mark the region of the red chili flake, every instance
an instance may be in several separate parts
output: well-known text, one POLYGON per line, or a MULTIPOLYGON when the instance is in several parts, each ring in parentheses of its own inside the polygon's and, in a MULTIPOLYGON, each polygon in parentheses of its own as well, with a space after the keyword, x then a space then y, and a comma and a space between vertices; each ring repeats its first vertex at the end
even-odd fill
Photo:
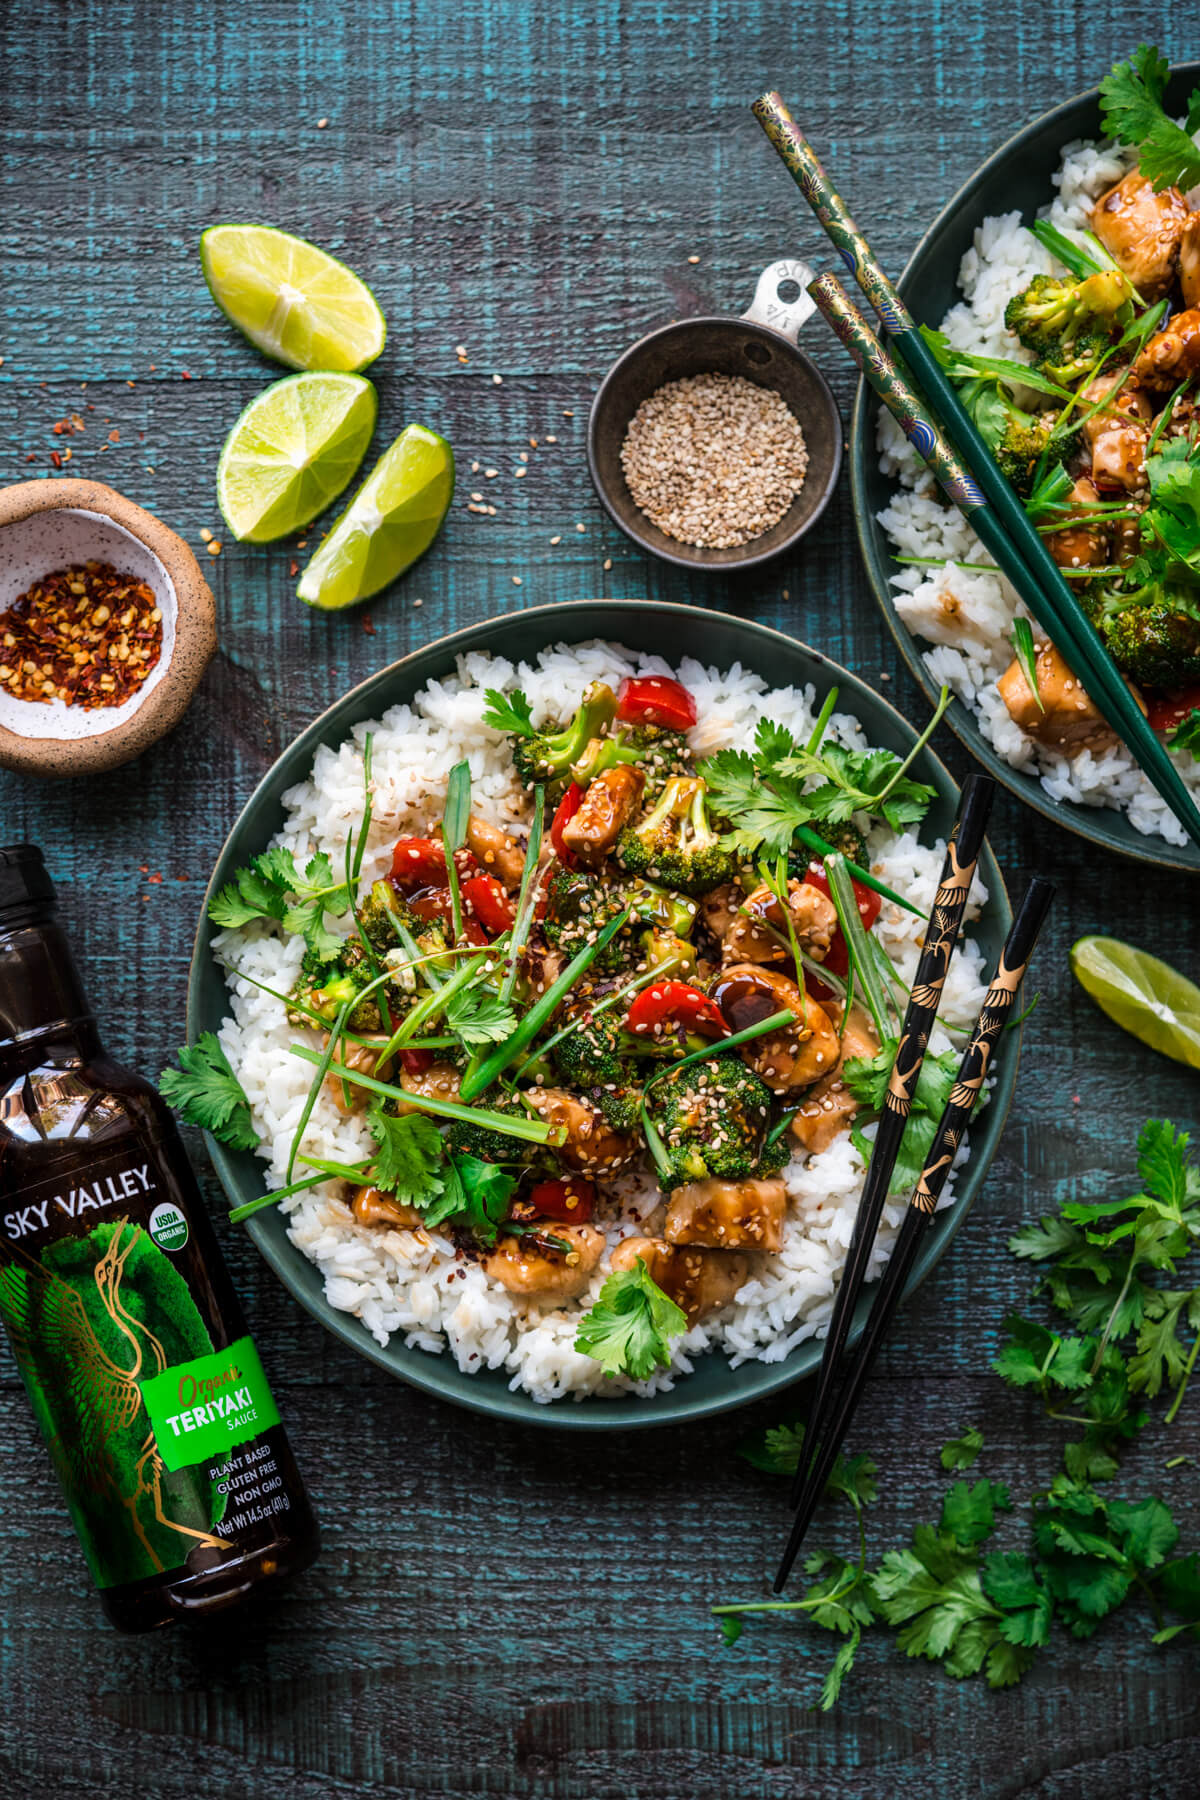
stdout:
POLYGON ((120 443, 120 435, 119 430, 113 429, 108 435, 108 441, 111 443, 120 443))
POLYGON ((162 653, 162 614, 152 589, 144 582, 118 572, 110 563, 93 562, 54 571, 39 579, 0 616, 0 691, 27 702, 46 703, 56 700, 88 710, 120 706, 139 690, 162 653))
POLYGON ((62 457, 58 451, 52 451, 50 454, 50 460, 53 466, 57 469, 62 468, 62 457))
POLYGON ((33 462, 37 460, 37 453, 33 452, 27 454, 24 460, 27 463, 33 462))
POLYGON ((161 873, 156 873, 148 875, 148 884, 153 885, 162 883, 163 877, 161 873))
POLYGON ((297 561, 293 560, 289 566, 289 577, 295 577, 299 570, 299 565, 297 561))
POLYGON ((191 373, 185 369, 181 371, 182 379, 188 380, 192 379, 191 373))
POLYGON ((375 627, 370 613, 364 613, 362 616, 362 630, 366 635, 375 636, 375 627))
POLYGON ((139 872, 145 874, 149 873, 149 865, 139 865, 139 872))

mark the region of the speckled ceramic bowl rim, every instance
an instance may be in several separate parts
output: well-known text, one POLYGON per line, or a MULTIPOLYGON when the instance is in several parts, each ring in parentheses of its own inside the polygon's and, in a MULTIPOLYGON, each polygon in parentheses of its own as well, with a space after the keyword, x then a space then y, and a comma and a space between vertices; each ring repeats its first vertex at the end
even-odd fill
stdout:
MULTIPOLYGON (((778 660, 782 682, 812 680, 842 687, 849 710, 874 710, 898 740, 911 743, 917 734, 899 712, 858 677, 812 648, 768 627, 705 608, 651 601, 569 601, 493 618, 433 641, 375 673, 339 698, 296 737, 259 782, 231 829, 218 858, 204 898, 190 965, 187 1005, 188 1041, 220 1022, 203 1004, 205 986, 224 998, 224 984, 212 958, 208 904, 242 858, 274 832, 258 829, 259 814, 278 815, 281 794, 307 774, 318 745, 340 743, 356 722, 375 715, 454 669, 456 657, 475 648, 509 654, 497 637, 542 629, 542 643, 578 643, 597 638, 620 645, 625 627, 652 616, 668 644, 684 642, 681 633, 700 618, 763 647, 778 660), (802 675, 789 666, 796 656, 810 665, 802 675)), ((425 1392, 480 1413, 529 1424, 584 1431, 641 1429, 713 1416, 786 1389, 814 1371, 820 1343, 809 1339, 778 1365, 756 1361, 732 1371, 720 1350, 711 1353, 729 1384, 725 1392, 689 1394, 692 1377, 681 1376, 672 1390, 648 1399, 563 1399, 545 1405, 509 1388, 503 1371, 463 1375, 447 1352, 436 1355, 397 1343, 381 1347, 353 1315, 333 1309, 325 1298, 319 1270, 287 1241, 280 1213, 252 1217, 245 1226, 266 1261, 300 1305, 351 1350, 425 1392)), ((989 1105, 973 1129, 972 1156, 957 1180, 957 1199, 932 1229, 905 1291, 907 1300, 941 1259, 974 1202, 999 1144, 1014 1093, 1023 1032, 1019 1027, 1003 1044, 993 1067, 996 1079, 989 1105)), ((263 1191, 262 1163, 249 1152, 233 1153, 206 1133, 209 1156, 232 1205, 263 1191)), ((985 845, 980 864, 999 941, 1013 916, 1006 887, 989 845, 985 845)), ((959 788, 941 760, 926 747, 917 766, 951 809, 957 802, 959 788)))
POLYGON ((147 751, 180 722, 217 647, 216 604, 193 551, 179 535, 147 509, 104 484, 87 478, 39 478, 0 489, 0 505, 11 515, 0 521, 0 547, 5 531, 45 512, 68 511, 105 519, 141 542, 165 571, 175 595, 174 645, 167 671, 146 694, 143 703, 111 729, 75 739, 54 734, 28 738, 0 726, 0 740, 7 766, 18 772, 60 779, 105 772, 147 751))
MULTIPOLYGON (((679 319, 652 330, 627 348, 610 367, 594 395, 589 413, 587 433, 588 467, 595 490, 608 515, 623 533, 648 554, 686 570, 711 575, 738 573, 775 560, 800 542, 823 516, 837 487, 844 461, 845 441, 840 409, 826 377, 810 355, 787 337, 753 320, 731 314, 716 314, 679 319), (813 511, 773 548, 753 552, 752 543, 744 556, 720 562, 709 562, 666 548, 635 530, 614 506, 599 468, 595 437, 600 410, 608 391, 623 368, 653 342, 691 328, 716 326, 732 329, 766 341, 774 351, 781 349, 799 360, 815 380, 832 427, 834 455, 825 486, 813 511)), ((777 391, 765 375, 760 384, 777 391)))
MULTIPOLYGON (((1177 871, 1200 872, 1200 845, 1168 846, 1164 840, 1135 834, 1129 839, 1112 829, 1112 822, 1126 817, 1112 808, 1092 808, 1051 798, 1039 779, 1009 765, 983 735, 971 711, 955 696, 946 715, 946 724, 988 772, 1018 798, 1060 828, 1136 862, 1177 871)), ((852 506, 860 552, 872 590, 908 670, 933 703, 941 690, 926 668, 918 642, 899 617, 884 567, 890 553, 876 554, 875 520, 866 495, 867 459, 871 453, 875 410, 870 386, 860 376, 852 410, 849 454, 852 506)), ((911 290, 912 276, 934 244, 963 210, 973 206, 975 195, 1008 160, 1020 152, 1027 140, 1061 120, 1063 124, 1062 146, 1079 133, 1065 129, 1070 116, 1086 106, 1099 104, 1099 88, 1094 86, 1041 113, 1016 132, 984 160, 940 212, 916 244, 896 285, 911 307, 915 302, 911 290)), ((1200 79, 1200 61, 1172 65, 1172 83, 1200 79)), ((1051 170, 1047 168, 1046 183, 1049 194, 1051 170)))

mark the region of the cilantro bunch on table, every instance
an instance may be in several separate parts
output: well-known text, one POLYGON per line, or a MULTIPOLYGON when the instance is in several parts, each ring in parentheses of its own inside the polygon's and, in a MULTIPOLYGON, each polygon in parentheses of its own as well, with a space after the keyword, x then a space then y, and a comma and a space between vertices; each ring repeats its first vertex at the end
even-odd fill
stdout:
MULTIPOLYGON (((1150 1120, 1138 1136, 1136 1193, 1113 1199, 1073 1201, 1015 1233, 1008 1248, 1040 1269, 1035 1296, 1048 1318, 1010 1317, 993 1370, 1007 1386, 1041 1400, 1050 1425, 1064 1430, 1063 1465, 1047 1486, 1015 1505, 1008 1486, 989 1477, 956 1480, 945 1493, 937 1520, 917 1524, 908 1543, 888 1551, 870 1568, 863 1510, 875 1496, 876 1466, 864 1457, 840 1457, 824 1493, 830 1508, 852 1513, 859 1547, 853 1560, 825 1548, 811 1550, 804 1565, 810 1583, 796 1599, 728 1603, 714 1608, 727 1643, 736 1642, 748 1614, 783 1612, 841 1636, 819 1703, 833 1706, 865 1632, 891 1632, 905 1654, 937 1662, 953 1678, 981 1675, 992 1688, 1013 1685, 1051 1648, 1056 1632, 1088 1638, 1120 1607, 1134 1602, 1150 1612, 1153 1643, 1163 1645, 1184 1633, 1200 1638, 1200 1563, 1195 1552, 1179 1554, 1179 1529, 1165 1500, 1153 1493, 1130 1498, 1110 1492, 1129 1444, 1153 1423, 1173 1424, 1200 1352, 1200 1267, 1188 1267, 1200 1245, 1200 1170, 1189 1153, 1189 1137, 1164 1120, 1150 1120)), ((739 1453, 757 1469, 789 1477, 798 1465, 804 1429, 782 1424, 747 1439, 739 1453)), ((940 1449, 942 1468, 956 1472, 973 1465, 985 1449, 983 1433, 974 1425, 940 1449)), ((1166 1461, 1168 1469, 1191 1460, 1179 1455, 1166 1461)))

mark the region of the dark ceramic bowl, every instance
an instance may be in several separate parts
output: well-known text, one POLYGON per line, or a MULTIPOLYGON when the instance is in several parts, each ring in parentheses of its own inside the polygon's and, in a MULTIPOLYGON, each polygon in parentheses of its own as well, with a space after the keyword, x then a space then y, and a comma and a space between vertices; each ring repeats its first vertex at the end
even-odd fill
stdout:
MULTIPOLYGON (((726 667, 736 661, 776 686, 814 682, 819 694, 837 684, 845 707, 860 719, 870 741, 907 756, 917 734, 895 710, 854 676, 815 651, 771 630, 709 610, 641 601, 588 601, 540 608, 478 624, 416 651, 349 692, 301 734, 267 773, 233 827, 212 874, 193 954, 188 991, 188 1038, 218 1029, 228 1005, 224 981, 212 957, 207 907, 216 890, 265 846, 283 822, 282 794, 308 775, 318 745, 337 746, 357 723, 415 695, 426 682, 453 673, 457 656, 481 648, 514 661, 534 657, 549 644, 601 638, 675 661, 682 645, 701 662, 726 667)), ((708 1355, 670 1392, 648 1399, 627 1396, 541 1403, 510 1389, 504 1371, 461 1372, 450 1356, 406 1348, 398 1337, 382 1349, 354 1317, 329 1306, 318 1269, 288 1242, 282 1214, 263 1210, 245 1228, 298 1303, 353 1350, 420 1388, 476 1410, 524 1422, 596 1430, 658 1425, 716 1414, 784 1388, 815 1370, 820 1342, 801 1345, 782 1364, 748 1363, 734 1370, 721 1352, 708 1355)), ((910 1293, 938 1262, 978 1194, 1002 1133, 1018 1073, 1019 1032, 1004 1035, 992 1066, 995 1082, 990 1104, 971 1130, 972 1154, 958 1181, 955 1205, 937 1218, 925 1237, 909 1286, 910 1293)), ((990 850, 986 846, 979 867, 991 897, 974 932, 993 966, 1012 918, 1004 883, 990 850)), ((261 1163, 252 1154, 231 1151, 209 1138, 209 1154, 233 1206, 260 1196, 264 1189, 261 1163)), ((912 772, 937 790, 926 827, 929 837, 949 834, 959 793, 945 766, 925 748, 912 772)), ((860 1333, 870 1304, 867 1297, 856 1313, 854 1333, 860 1333)))
MULTIPOLYGON (((918 322, 936 325, 961 295, 956 282, 960 264, 983 217, 1018 209, 1027 222, 1052 198, 1051 177, 1069 141, 1102 136, 1097 89, 1070 100, 1027 125, 984 163, 948 204, 917 246, 897 285, 918 322)), ((850 460, 853 504, 858 535, 870 582, 907 667, 933 703, 940 690, 922 660, 923 642, 915 639, 896 611, 890 580, 900 569, 878 516, 895 492, 895 484, 879 470, 875 445, 878 405, 864 381, 859 383, 852 419, 850 460)), ((1138 833, 1122 812, 1053 800, 1037 778, 1011 768, 988 742, 970 710, 955 698, 946 716, 949 725, 983 766, 1017 796, 1053 822, 1102 847, 1157 866, 1200 870, 1200 845, 1177 846, 1138 833)), ((1200 62, 1176 67, 1167 94, 1167 111, 1181 115, 1200 74, 1200 62)))
MULTIPOLYGON (((640 339, 614 364, 594 397, 588 428, 589 467, 598 496, 617 525, 642 548, 681 567, 727 571, 759 565, 794 546, 818 521, 835 489, 842 462, 843 432, 836 401, 815 363, 793 342, 794 332, 813 309, 806 295, 801 302, 762 307, 762 319, 776 317, 777 327, 750 317, 710 316, 674 322, 640 339), (717 550, 685 544, 663 533, 636 504, 627 485, 619 456, 631 419, 643 401, 668 382, 705 373, 737 375, 780 394, 803 428, 809 460, 804 484, 786 514, 766 532, 744 545, 717 550)), ((763 281, 789 265, 779 264, 764 273, 763 281)), ((762 302, 756 295, 755 314, 762 302)))

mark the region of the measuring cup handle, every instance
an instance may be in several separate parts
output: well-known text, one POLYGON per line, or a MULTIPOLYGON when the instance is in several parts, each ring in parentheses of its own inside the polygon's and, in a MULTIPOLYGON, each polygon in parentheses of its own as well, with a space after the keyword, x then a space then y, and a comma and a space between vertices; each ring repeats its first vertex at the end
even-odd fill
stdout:
POLYGON ((774 263, 765 269, 759 277, 751 305, 741 317, 776 331, 795 345, 800 329, 815 310, 815 303, 807 292, 808 285, 815 277, 810 265, 798 259, 786 259, 774 263), (798 283, 800 291, 797 297, 789 302, 780 301, 777 290, 785 282, 798 283))

